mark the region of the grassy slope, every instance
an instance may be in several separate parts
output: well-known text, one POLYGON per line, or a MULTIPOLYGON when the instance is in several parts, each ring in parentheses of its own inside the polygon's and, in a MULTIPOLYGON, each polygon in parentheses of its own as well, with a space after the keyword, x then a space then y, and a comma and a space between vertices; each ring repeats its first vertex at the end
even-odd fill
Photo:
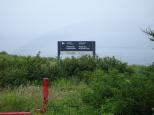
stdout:
MULTIPOLYGON (((94 114, 90 112, 93 112, 91 108, 89 107, 84 106, 83 102, 82 104, 81 95, 82 91, 87 90, 89 90, 88 89, 87 85, 81 82, 80 83, 76 83, 75 80, 68 80, 62 79, 55 82, 53 82, 49 89, 49 98, 46 115, 52 114, 55 115, 61 115, 62 113, 68 115, 69 113, 77 115, 79 114, 83 114, 84 115, 87 111, 88 113, 86 114, 94 114), (75 107, 72 106, 77 106, 75 107)), ((5 112, 12 111, 29 111, 33 113, 31 114, 35 114, 35 109, 41 107, 41 87, 39 86, 28 85, 26 86, 20 86, 17 88, 12 90, 10 89, 5 89, 1 90, 0 103, 0 111, 7 111, 5 112)))
POLYGON ((41 80, 37 77, 44 75, 44 73, 48 73, 47 76, 49 76, 50 81, 49 94, 49 98, 46 115, 69 115, 67 114, 76 115, 98 115, 98 110, 105 114, 120 113, 128 113, 126 115, 131 115, 131 112, 137 113, 133 115, 143 115, 154 106, 154 95, 153 91, 154 87, 153 83, 154 81, 153 77, 154 73, 153 71, 154 65, 150 67, 133 65, 129 66, 113 58, 97 59, 85 57, 78 59, 69 59, 63 60, 61 65, 56 65, 58 64, 56 60, 46 59, 38 57, 29 57, 13 56, 4 54, 0 54, 0 84, 2 84, 0 88, 0 111, 29 111, 33 114, 35 114, 35 109, 41 107, 41 88, 38 82, 41 80), (6 87, 9 82, 12 86, 12 89, 6 87), (58 77, 58 79, 54 79, 53 77, 58 77), (36 77, 39 80, 35 82, 36 77), (132 108, 136 107, 136 110, 132 109, 132 108), (15 79, 18 82, 14 82, 15 79), (23 82, 27 82, 24 85, 23 82), (30 77, 35 78, 34 80, 30 77), (28 83, 30 85, 25 85, 28 83))

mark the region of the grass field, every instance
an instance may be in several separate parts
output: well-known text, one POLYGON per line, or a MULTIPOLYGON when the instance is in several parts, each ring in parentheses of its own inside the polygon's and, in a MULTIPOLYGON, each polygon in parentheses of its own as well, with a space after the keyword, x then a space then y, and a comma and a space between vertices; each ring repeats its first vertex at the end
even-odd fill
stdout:
MULTIPOLYGON (((81 97, 82 92, 88 89, 88 86, 82 82, 78 83, 74 81, 76 80, 68 80, 62 79, 55 82, 53 82, 53 84, 49 86, 49 98, 48 102, 46 115, 53 115, 57 114, 61 115, 62 113, 67 115, 70 114, 74 115, 83 114, 83 115, 86 114, 86 110, 89 109, 87 112, 90 112, 91 115, 90 108, 86 107, 82 101, 82 95, 81 97)), ((1 89, 0 104, 0 111, 6 112, 17 111, 29 111, 33 114, 35 115, 36 114, 35 109, 40 108, 41 106, 41 88, 40 86, 32 85, 22 86, 22 85, 17 88, 12 89, 8 88, 4 89, 1 89)))
POLYGON ((154 107, 154 63, 148 66, 130 65, 114 58, 115 57, 108 57, 102 58, 96 57, 84 56, 80 58, 67 58, 62 60, 58 60, 55 58, 41 58, 38 54, 34 57, 14 56, 9 55, 3 52, 4 53, 0 53, 0 112, 19 111, 30 111, 33 115, 37 114, 35 111, 36 109, 41 107, 41 77, 49 77, 49 98, 47 106, 47 111, 44 115, 152 115, 154 107))

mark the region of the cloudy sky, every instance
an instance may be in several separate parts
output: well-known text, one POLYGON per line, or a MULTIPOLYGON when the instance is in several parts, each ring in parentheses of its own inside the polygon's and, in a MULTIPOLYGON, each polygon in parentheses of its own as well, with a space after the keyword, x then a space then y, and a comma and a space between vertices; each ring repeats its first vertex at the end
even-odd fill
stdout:
POLYGON ((154 0, 0 0, 0 51, 7 51, 8 53, 22 55, 34 55, 40 50, 42 56, 57 56, 57 41, 62 40, 96 40, 96 53, 100 56, 110 56, 114 55, 120 59, 125 61, 131 64, 150 64, 154 59, 154 50, 151 49, 154 48, 154 43, 150 42, 147 37, 141 30, 149 27, 154 28, 154 0))

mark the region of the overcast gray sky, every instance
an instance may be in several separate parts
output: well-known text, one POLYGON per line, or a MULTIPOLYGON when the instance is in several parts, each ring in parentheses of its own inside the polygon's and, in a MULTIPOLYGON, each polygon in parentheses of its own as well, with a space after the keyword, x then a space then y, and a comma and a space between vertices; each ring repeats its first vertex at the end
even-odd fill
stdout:
POLYGON ((101 56, 110 56, 114 55, 123 60, 130 63, 143 64, 150 64, 154 58, 154 50, 152 50, 154 43, 150 42, 147 38, 147 36, 141 31, 149 26, 154 29, 154 0, 0 0, 0 51, 6 51, 12 54, 29 55, 35 55, 37 51, 41 51, 41 55, 46 56, 57 56, 57 40, 96 40, 96 53, 101 56))

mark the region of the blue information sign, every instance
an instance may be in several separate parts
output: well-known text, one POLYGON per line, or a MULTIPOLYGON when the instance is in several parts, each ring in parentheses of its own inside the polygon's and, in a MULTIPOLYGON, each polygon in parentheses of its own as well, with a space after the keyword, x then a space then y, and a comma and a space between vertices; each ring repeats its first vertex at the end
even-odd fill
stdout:
POLYGON ((58 58, 60 58, 61 51, 92 51, 93 52, 93 56, 95 56, 95 41, 58 41, 58 58))

